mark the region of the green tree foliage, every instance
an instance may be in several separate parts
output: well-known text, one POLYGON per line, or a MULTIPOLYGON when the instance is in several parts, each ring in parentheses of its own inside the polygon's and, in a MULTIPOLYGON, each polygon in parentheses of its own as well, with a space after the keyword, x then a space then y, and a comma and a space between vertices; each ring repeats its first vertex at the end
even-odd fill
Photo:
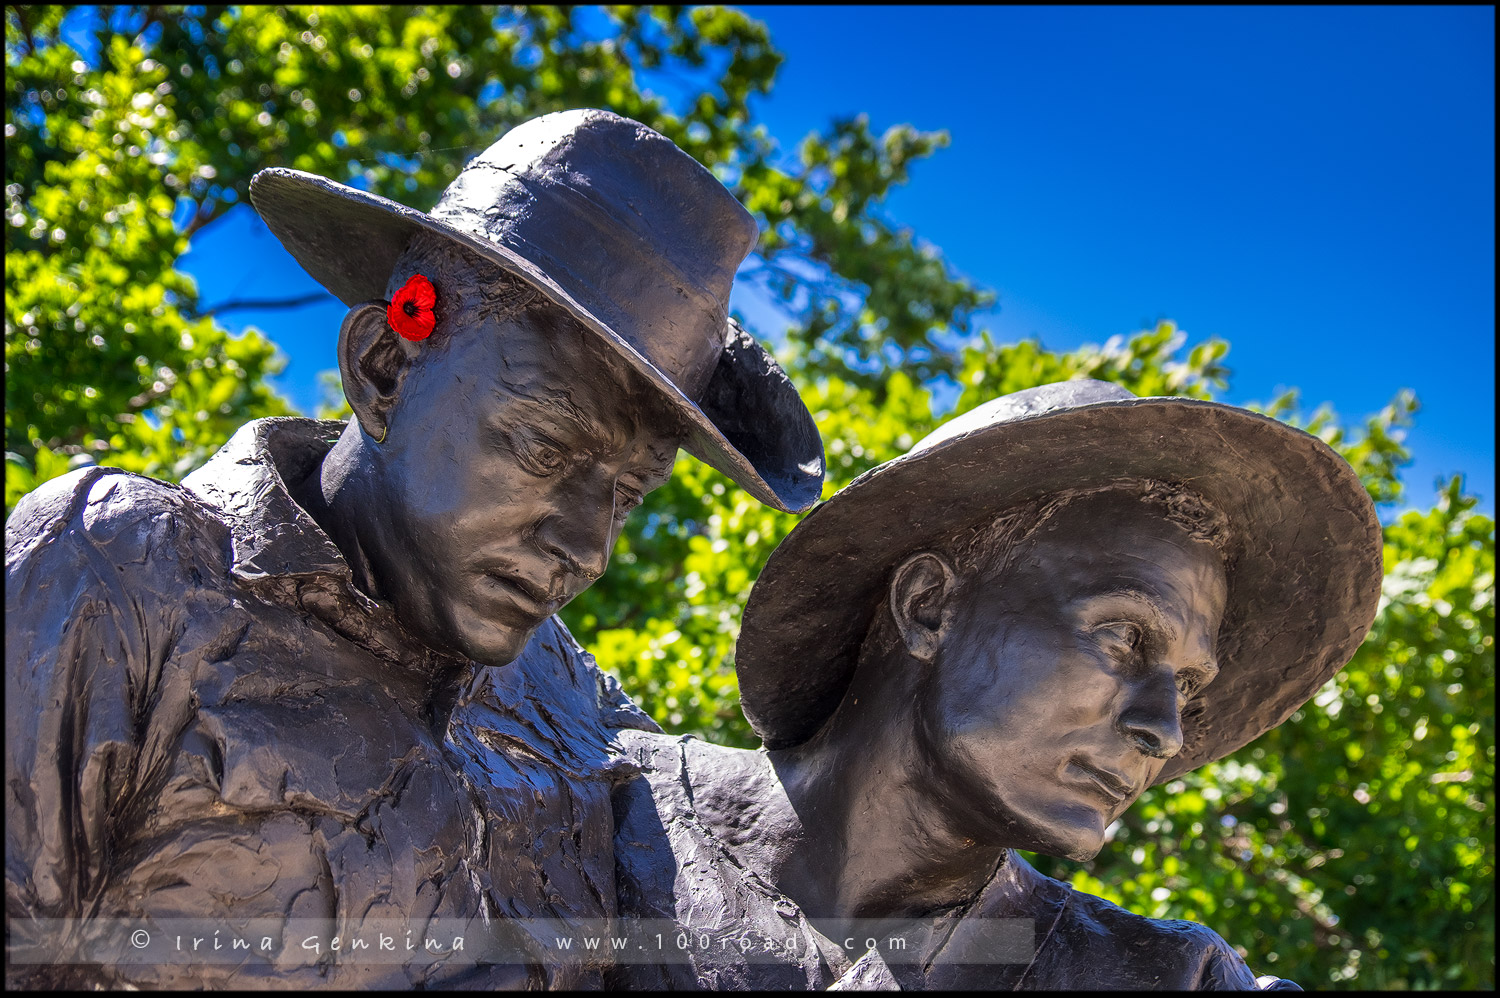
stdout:
MULTIPOLYGON (((1143 914, 1202 921, 1239 946, 1257 969, 1320 987, 1487 986, 1493 982, 1494 870, 1494 520, 1476 513, 1456 477, 1430 512, 1407 512, 1386 529, 1384 594, 1375 627, 1353 660, 1288 722, 1229 758, 1147 793, 1123 818, 1102 854, 1083 866, 1034 855, 1039 869, 1143 914)), ((610 573, 564 612, 579 633, 595 635, 591 650, 669 731, 694 731, 724 744, 758 745, 738 709, 732 659, 739 615, 758 568, 798 518, 768 511, 701 464, 683 457, 670 484, 647 500, 647 521, 630 528, 616 556, 632 568, 610 573)), ((1181 332, 1166 322, 1130 338, 1066 353, 1049 352, 1035 341, 998 345, 984 337, 961 352, 959 412, 1007 392, 1080 375, 1114 381, 1137 393, 1210 398, 1225 387, 1227 344, 1213 339, 1184 352, 1181 332)), ((825 440, 830 468, 825 498, 860 473, 903 452, 948 416, 934 416, 931 396, 902 371, 893 371, 881 394, 834 377, 818 378, 804 393, 825 440)), ((1258 408, 1317 434, 1351 461, 1374 498, 1391 502, 1402 496, 1397 471, 1409 460, 1400 438, 1417 405, 1408 392, 1354 429, 1325 408, 1302 418, 1291 393, 1258 408)))
MULTIPOLYGON (((1000 345, 971 329, 971 316, 992 301, 880 212, 882 199, 947 138, 900 125, 876 136, 862 117, 835 122, 784 154, 754 119, 750 99, 771 89, 780 59, 762 24, 724 8, 504 8, 100 7, 87 57, 64 38, 64 8, 12 6, 6 12, 6 504, 79 461, 95 460, 174 480, 196 466, 245 419, 288 411, 265 381, 279 364, 272 342, 256 331, 230 336, 176 265, 192 235, 244 202, 252 173, 275 164, 321 173, 419 207, 431 204, 466 161, 512 124, 554 109, 603 105, 652 125, 711 167, 759 219, 763 240, 745 275, 779 303, 789 324, 780 354, 815 415, 830 459, 826 496, 909 446, 953 413, 935 409, 935 388, 960 412, 1003 393, 1074 376, 1110 379, 1137 393, 1219 397, 1227 389, 1226 344, 1213 338, 1191 348, 1171 324, 1063 354, 1032 341, 1000 345)), ((1242 948, 1256 968, 1315 986, 1493 986, 1494 525, 1453 480, 1433 510, 1406 512, 1386 528, 1386 584, 1379 619, 1354 660, 1289 722, 1232 757, 1150 792, 1122 819, 1101 856, 1081 866, 1038 857, 1042 869, 1150 916, 1199 919, 1242 948)), ((756 744, 739 711, 732 656, 742 607, 760 566, 797 518, 769 511, 705 465, 682 457, 671 480, 632 518, 607 575, 564 612, 570 626, 664 727, 739 746, 756 744)), ((1352 462, 1378 503, 1401 501, 1402 435, 1417 402, 1404 392, 1379 414, 1349 426, 1325 407, 1303 416, 1292 393, 1261 408, 1320 435, 1352 462)))
POLYGON ((821 356, 866 343, 861 333, 876 322, 888 342, 921 357, 934 333, 966 333, 969 313, 991 301, 869 210, 917 159, 947 140, 902 126, 875 137, 863 119, 835 122, 825 135, 810 135, 788 166, 747 109, 750 96, 768 91, 780 60, 761 25, 734 10, 612 7, 602 19, 606 37, 586 31, 571 8, 101 7, 95 20, 98 57, 88 62, 63 37, 64 8, 13 6, 6 19, 7 507, 36 484, 90 458, 173 479, 197 465, 247 417, 286 410, 264 383, 278 365, 271 343, 257 332, 231 338, 200 305, 191 280, 174 267, 192 235, 247 198, 249 180, 262 167, 286 166, 334 177, 411 204, 431 205, 467 160, 513 124, 548 111, 601 105, 650 124, 714 170, 756 214, 768 236, 758 256, 759 279, 783 297, 797 322, 789 335, 821 356), (696 74, 701 84, 679 114, 637 81, 641 72, 696 74), (839 304, 852 299, 875 321, 845 321, 839 304))
POLYGON ((6 47, 6 507, 35 485, 90 457, 158 476, 178 478, 206 458, 237 425, 254 415, 286 411, 263 379, 276 370, 275 347, 258 334, 233 339, 208 318, 196 315, 193 283, 173 267, 188 238, 171 223, 176 196, 209 191, 215 167, 190 144, 176 110, 170 69, 118 34, 102 38, 98 67, 90 68, 71 48, 56 41, 62 8, 8 9, 6 47))

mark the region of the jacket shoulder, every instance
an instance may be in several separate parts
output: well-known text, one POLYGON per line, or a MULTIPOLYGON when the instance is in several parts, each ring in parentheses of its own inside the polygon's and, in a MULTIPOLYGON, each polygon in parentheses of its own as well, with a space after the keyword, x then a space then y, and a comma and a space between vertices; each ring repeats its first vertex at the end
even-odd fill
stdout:
POLYGON ((1158 919, 1139 915, 1099 897, 1074 890, 1067 905, 1068 925, 1058 927, 1066 933, 1094 939, 1112 938, 1122 959, 1116 966, 1117 981, 1110 986, 1188 989, 1254 989, 1257 981, 1241 956, 1212 928, 1184 919, 1158 919))
POLYGON ((228 526, 195 495, 179 486, 114 468, 92 467, 74 471, 46 482, 21 499, 6 524, 6 559, 8 576, 38 559, 49 562, 83 546, 107 549, 112 560, 120 567, 166 558, 180 560, 191 558, 220 562, 228 551, 228 526))

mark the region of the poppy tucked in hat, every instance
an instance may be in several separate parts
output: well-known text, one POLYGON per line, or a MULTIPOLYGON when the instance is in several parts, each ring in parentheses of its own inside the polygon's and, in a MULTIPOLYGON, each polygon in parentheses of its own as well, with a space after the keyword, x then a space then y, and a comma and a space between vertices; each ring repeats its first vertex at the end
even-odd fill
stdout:
POLYGON ((1286 719, 1350 659, 1374 620, 1382 576, 1382 533, 1371 499, 1351 466, 1320 439, 1263 415, 1225 404, 1175 397, 1140 397, 1107 382, 1080 380, 1042 386, 995 399, 945 424, 903 455, 865 473, 802 520, 773 552, 749 596, 735 654, 743 712, 769 749, 791 747, 810 739, 836 711, 852 679, 863 640, 894 568, 917 551, 942 548, 959 533, 1047 495, 1142 479, 1159 480, 1196 494, 1224 515, 1236 541, 1218 650, 1219 673, 1183 710, 1183 751, 1167 761, 1156 780, 1159 784, 1236 750, 1286 719))
POLYGON ((761 345, 728 319, 728 297, 734 274, 758 238, 755 221, 712 174, 662 135, 632 120, 602 110, 574 110, 545 115, 517 126, 463 168, 429 214, 306 172, 278 168, 260 171, 251 182, 251 199, 268 226, 312 277, 348 305, 382 297, 397 260, 413 236, 425 231, 448 237, 474 255, 526 280, 617 352, 654 387, 690 429, 683 448, 728 476, 760 500, 785 511, 804 511, 821 495, 823 446, 810 414, 785 374, 761 345))

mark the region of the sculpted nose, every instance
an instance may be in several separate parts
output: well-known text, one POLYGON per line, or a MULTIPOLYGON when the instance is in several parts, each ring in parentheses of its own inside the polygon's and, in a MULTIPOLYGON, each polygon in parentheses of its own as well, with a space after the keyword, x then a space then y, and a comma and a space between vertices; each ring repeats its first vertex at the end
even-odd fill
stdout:
POLYGON ((1153 758, 1168 759, 1178 754, 1184 746, 1175 676, 1172 669, 1164 667, 1155 670, 1136 684, 1127 703, 1118 720, 1118 727, 1125 740, 1144 754, 1153 758))
POLYGON ((611 500, 605 503, 579 501, 549 517, 538 532, 537 539, 545 552, 565 563, 570 570, 591 582, 601 576, 607 566, 612 545, 613 504, 611 500))

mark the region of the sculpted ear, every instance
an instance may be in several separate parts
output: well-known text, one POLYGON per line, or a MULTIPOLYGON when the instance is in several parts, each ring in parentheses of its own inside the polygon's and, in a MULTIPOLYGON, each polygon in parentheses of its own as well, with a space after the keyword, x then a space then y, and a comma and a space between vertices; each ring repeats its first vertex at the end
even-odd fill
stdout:
POLYGON ((925 551, 910 556, 895 571, 889 591, 889 606, 899 633, 910 654, 920 660, 931 663, 941 642, 945 618, 944 609, 957 575, 946 560, 936 553, 925 551))
POLYGON ((385 435, 388 414, 398 397, 401 385, 421 350, 417 342, 406 340, 389 327, 386 317, 388 301, 374 300, 353 306, 344 319, 339 335, 338 357, 344 394, 361 426, 373 439, 380 440, 385 435))

